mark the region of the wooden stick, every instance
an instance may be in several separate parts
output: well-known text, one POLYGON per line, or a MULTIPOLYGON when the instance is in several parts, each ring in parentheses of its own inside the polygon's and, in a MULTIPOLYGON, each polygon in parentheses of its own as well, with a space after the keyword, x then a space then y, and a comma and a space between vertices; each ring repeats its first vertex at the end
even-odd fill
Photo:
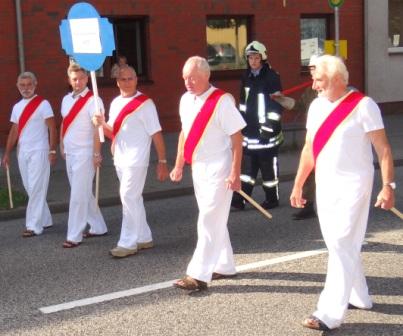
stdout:
POLYGON ((99 198, 99 181, 100 173, 100 169, 98 166, 96 169, 96 177, 95 194, 96 203, 98 206, 99 198))
MULTIPOLYGON (((94 99, 96 111, 95 115, 99 115, 103 112, 100 111, 99 102, 98 100, 99 96, 98 91, 96 78, 95 71, 91 71, 90 73, 91 75, 91 79, 92 87, 94 95, 94 99)), ((104 134, 103 130, 103 126, 102 125, 98 127, 99 136, 100 140, 101 143, 105 142, 104 134)))
POLYGON ((401 219, 403 219, 403 213, 398 210, 394 207, 393 207, 389 210, 391 211, 397 216, 401 219))
POLYGON ((6 165, 6 170, 7 180, 8 188, 9 200, 10 208, 13 209, 14 207, 13 203, 13 199, 11 183, 9 168, 9 167, 10 166, 6 165))
POLYGON ((272 219, 272 215, 267 211, 259 204, 247 194, 242 190, 241 189, 238 191, 237 192, 243 197, 256 208, 264 215, 267 217, 267 218, 272 219))

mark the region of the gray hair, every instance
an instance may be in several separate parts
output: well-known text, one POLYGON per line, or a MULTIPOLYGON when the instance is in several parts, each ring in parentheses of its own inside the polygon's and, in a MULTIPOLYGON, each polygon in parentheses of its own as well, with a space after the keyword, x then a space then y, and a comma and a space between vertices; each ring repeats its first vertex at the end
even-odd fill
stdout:
POLYGON ((210 67, 206 59, 202 57, 198 56, 193 56, 189 58, 188 59, 185 63, 183 68, 193 65, 195 66, 197 70, 206 74, 209 76, 210 76, 210 67))
POLYGON ((34 85, 38 84, 37 83, 37 79, 34 73, 29 71, 25 71, 20 74, 17 79, 17 82, 23 79, 31 79, 34 85))
POLYGON ((137 76, 135 69, 133 67, 126 64, 125 65, 119 66, 117 73, 116 79, 120 77, 120 73, 124 70, 129 70, 133 73, 134 77, 138 77, 137 76))
POLYGON ((349 78, 349 73, 346 66, 341 58, 336 56, 328 55, 324 55, 316 58, 316 71, 323 71, 327 75, 330 80, 337 75, 341 76, 347 86, 349 78))

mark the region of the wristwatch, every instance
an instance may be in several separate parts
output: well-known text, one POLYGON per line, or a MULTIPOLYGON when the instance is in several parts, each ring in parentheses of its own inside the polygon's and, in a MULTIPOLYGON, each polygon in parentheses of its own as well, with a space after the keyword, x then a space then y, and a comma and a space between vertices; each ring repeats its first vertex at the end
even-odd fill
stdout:
POLYGON ((390 186, 392 190, 395 190, 396 188, 396 183, 394 182, 390 182, 388 183, 384 183, 384 186, 390 186))

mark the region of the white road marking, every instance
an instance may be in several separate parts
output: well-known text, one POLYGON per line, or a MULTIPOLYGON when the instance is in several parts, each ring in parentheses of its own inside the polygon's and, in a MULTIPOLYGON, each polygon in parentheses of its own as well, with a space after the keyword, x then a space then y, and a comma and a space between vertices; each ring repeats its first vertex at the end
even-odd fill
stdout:
MULTIPOLYGON (((115 292, 98 296, 77 300, 55 305, 38 308, 44 314, 49 314, 71 309, 104 302, 126 297, 138 295, 154 291, 171 287, 175 280, 168 281, 145 286, 122 291, 115 292)), ((327 253, 326 249, 316 250, 306 251, 280 257, 247 264, 239 266, 235 269, 239 272, 265 267, 267 266, 300 259, 327 253)))

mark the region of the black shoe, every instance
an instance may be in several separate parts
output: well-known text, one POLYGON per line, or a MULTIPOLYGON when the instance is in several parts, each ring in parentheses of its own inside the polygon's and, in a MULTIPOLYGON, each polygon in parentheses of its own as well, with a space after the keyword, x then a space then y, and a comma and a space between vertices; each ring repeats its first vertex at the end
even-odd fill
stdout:
POLYGON ((244 210, 245 208, 245 201, 242 199, 232 199, 231 203, 231 207, 238 210, 244 210))
POLYGON ((292 214, 293 220, 302 220, 312 218, 317 218, 317 215, 314 209, 313 204, 308 204, 310 205, 307 205, 296 213, 292 214))
POLYGON ((263 207, 261 208, 268 209, 272 209, 279 206, 279 202, 278 200, 272 201, 268 201, 266 200, 260 204, 263 207))

